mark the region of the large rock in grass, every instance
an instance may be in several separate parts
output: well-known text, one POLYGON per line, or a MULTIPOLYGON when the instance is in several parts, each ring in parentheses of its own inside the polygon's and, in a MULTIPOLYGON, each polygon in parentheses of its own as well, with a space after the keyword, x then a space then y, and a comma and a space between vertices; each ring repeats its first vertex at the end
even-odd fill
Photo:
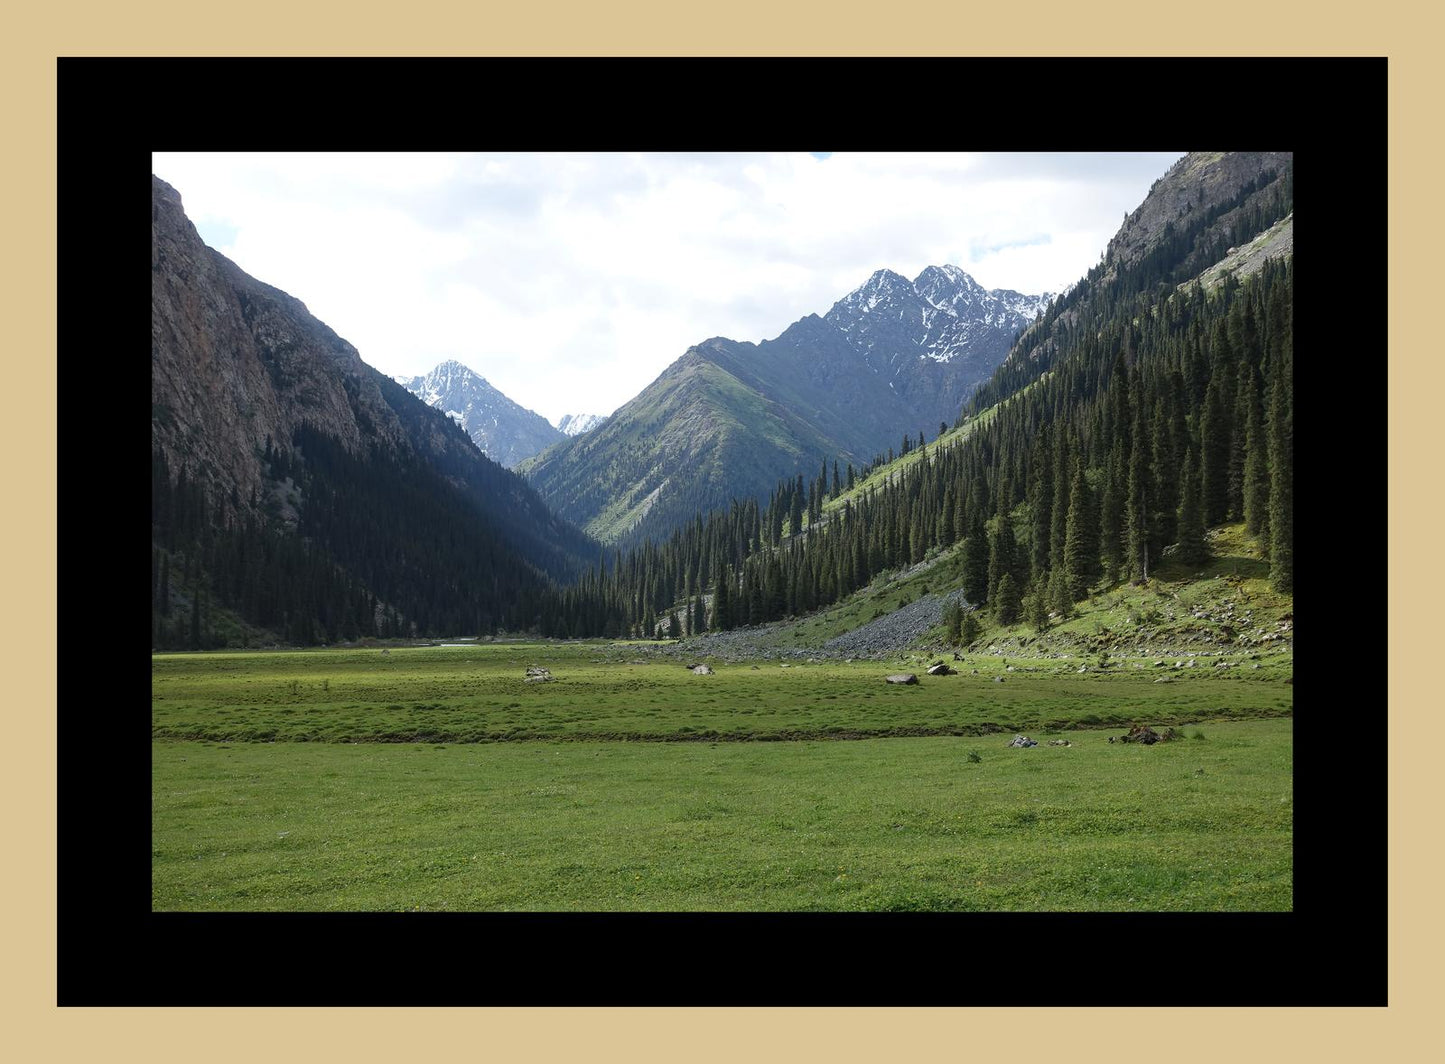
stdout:
POLYGON ((889 684, 912 685, 918 684, 918 679, 916 675, 912 673, 889 674, 884 680, 889 684))
POLYGON ((705 664, 697 664, 691 668, 691 672, 697 675, 713 675, 715 671, 705 664))

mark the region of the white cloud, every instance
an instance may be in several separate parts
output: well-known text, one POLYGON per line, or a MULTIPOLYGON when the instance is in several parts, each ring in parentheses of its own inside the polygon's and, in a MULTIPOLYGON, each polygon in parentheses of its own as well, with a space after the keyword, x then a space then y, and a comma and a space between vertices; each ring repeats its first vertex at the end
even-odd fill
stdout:
POLYGON ((821 313, 880 267, 915 277, 926 265, 957 264, 986 286, 1034 293, 1068 286, 1093 265, 1123 216, 1182 152, 1124 155, 835 154, 823 161, 802 151, 788 154, 402 155, 156 153, 153 171, 176 187, 201 234, 255 277, 295 295, 387 375, 422 373, 451 357, 474 368, 510 397, 554 420, 566 412, 608 413, 640 391, 690 345, 715 335, 754 341, 774 337, 806 313, 821 313))

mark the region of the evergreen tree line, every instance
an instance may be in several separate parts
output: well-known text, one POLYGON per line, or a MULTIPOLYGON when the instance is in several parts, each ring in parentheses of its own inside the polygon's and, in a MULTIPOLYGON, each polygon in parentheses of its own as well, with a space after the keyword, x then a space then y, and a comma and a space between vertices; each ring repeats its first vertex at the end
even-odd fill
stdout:
POLYGON ((390 637, 535 628, 548 577, 516 554, 465 495, 450 489, 439 473, 418 460, 350 455, 336 440, 305 427, 292 437, 290 450, 266 441, 263 457, 269 482, 300 500, 294 529, 282 518, 279 500, 209 498, 204 486, 182 468, 173 477, 163 454, 155 450, 152 467, 152 638, 154 647, 196 649, 224 645, 234 623, 222 624, 217 608, 289 642, 302 645, 372 636, 390 637))

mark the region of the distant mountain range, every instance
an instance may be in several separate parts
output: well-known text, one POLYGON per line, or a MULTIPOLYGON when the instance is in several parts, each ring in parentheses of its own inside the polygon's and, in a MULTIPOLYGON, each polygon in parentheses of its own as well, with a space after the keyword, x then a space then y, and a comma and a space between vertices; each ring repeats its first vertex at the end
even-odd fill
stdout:
POLYGON ((461 426, 481 451, 494 461, 512 469, 523 460, 566 438, 569 434, 559 430, 540 415, 519 405, 493 386, 484 378, 458 361, 443 361, 426 375, 394 379, 433 408, 441 410, 461 426))
POLYGON ((1015 334, 1035 320, 1052 297, 985 289, 957 266, 927 267, 914 281, 881 269, 822 316, 808 315, 771 340, 756 344, 715 337, 689 349, 646 389, 586 436, 563 442, 519 466, 555 510, 605 542, 626 543, 667 532, 700 513, 770 490, 780 477, 806 471, 812 477, 825 459, 864 462, 900 443, 903 435, 936 437, 940 423, 952 423, 969 397, 1003 359, 1015 334))

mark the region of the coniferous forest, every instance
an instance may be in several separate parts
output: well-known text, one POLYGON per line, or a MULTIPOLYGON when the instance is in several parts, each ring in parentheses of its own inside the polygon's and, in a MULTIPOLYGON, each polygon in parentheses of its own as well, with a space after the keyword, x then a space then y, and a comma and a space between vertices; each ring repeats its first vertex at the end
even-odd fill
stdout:
POLYGON ((1016 614, 1024 598, 1064 612, 1100 581, 1143 580, 1166 550, 1189 562, 1203 560, 1206 526, 1242 519, 1269 557, 1271 583, 1280 591, 1292 591, 1292 290, 1293 265, 1270 265, 1245 284, 1227 281, 1212 294, 1195 285, 1158 300, 1148 286, 1108 304, 1092 322, 1049 323, 1059 334, 1054 369, 1005 400, 995 416, 957 445, 930 453, 927 442, 904 440, 925 452, 900 478, 844 503, 838 517, 821 523, 822 502, 852 487, 825 464, 817 479, 782 481, 765 506, 746 500, 597 568, 572 589, 547 593, 539 623, 543 635, 609 635, 725 629, 805 613, 845 597, 882 572, 922 561, 928 550, 963 544, 966 597, 1016 614), (671 612, 680 602, 680 629, 670 628, 671 612))

